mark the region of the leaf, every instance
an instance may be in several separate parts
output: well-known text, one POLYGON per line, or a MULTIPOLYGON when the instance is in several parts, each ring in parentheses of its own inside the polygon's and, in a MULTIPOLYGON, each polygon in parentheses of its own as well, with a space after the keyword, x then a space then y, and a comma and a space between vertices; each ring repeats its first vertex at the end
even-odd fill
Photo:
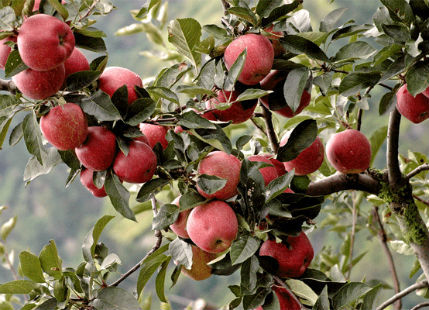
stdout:
POLYGON ((397 16, 400 20, 405 22, 406 24, 410 24, 414 19, 414 14, 409 4, 404 0, 380 0, 388 9, 391 13, 397 16))
POLYGON ((149 98, 140 98, 136 100, 128 107, 128 109, 126 123, 131 126, 136 126, 142 122, 146 120, 154 113, 156 106, 156 102, 149 98))
POLYGON ((180 197, 179 202, 180 207, 179 210, 182 211, 190 209, 202 204, 206 202, 207 200, 196 192, 189 190, 184 194, 180 197))
POLYGON ((195 19, 191 18, 187 18, 183 19, 178 19, 171 21, 168 27, 168 41, 173 44, 177 48, 178 52, 189 59, 195 67, 196 69, 199 64, 201 57, 199 53, 195 52, 195 48, 199 45, 200 41, 201 33, 201 25, 195 19))
POLYGON ((294 176, 294 171, 293 171, 288 172, 288 173, 273 180, 266 186, 265 191, 266 203, 270 202, 273 199, 284 192, 289 186, 290 188, 290 184, 294 176))
POLYGON ((329 32, 337 28, 336 25, 345 12, 349 9, 347 8, 339 8, 334 10, 327 14, 321 22, 320 25, 319 30, 322 32, 329 32))
POLYGON ((230 254, 232 265, 236 265, 242 263, 248 259, 252 256, 258 251, 260 244, 260 240, 251 236, 247 234, 240 234, 236 240, 235 239, 231 246, 230 254))
POLYGON ((118 110, 115 106, 111 100, 110 96, 100 90, 99 90, 88 98, 84 98, 80 103, 82 110, 87 114, 94 116, 99 121, 113 121, 120 120, 121 116, 118 110))
POLYGON ((355 41, 343 46, 337 53, 335 56, 336 61, 337 60, 354 59, 366 59, 373 55, 378 51, 366 42, 362 41, 355 41))
POLYGON ((376 309, 376 308, 379 303, 377 302, 377 298, 379 293, 383 287, 380 285, 378 285, 365 294, 362 305, 361 310, 371 310, 376 309))
POLYGON ((140 189, 137 195, 136 200, 139 202, 144 202, 150 199, 151 194, 154 194, 161 190, 162 188, 170 182, 170 180, 161 178, 155 178, 157 179, 152 179, 147 182, 144 183, 140 189))
POLYGON ((1 238, 5 241, 14 228, 16 224, 17 220, 17 216, 14 216, 7 221, 1 226, 0 231, 1 238))
POLYGON ((107 193, 112 204, 116 211, 125 217, 131 220, 136 221, 135 215, 129 206, 129 202, 130 194, 120 181, 118 177, 114 174, 110 173, 107 176, 104 184, 106 192, 107 193))
POLYGON ((354 72, 347 75, 341 82, 339 88, 340 93, 344 96, 348 96, 353 95, 362 89, 369 87, 372 87, 377 84, 381 77, 380 73, 376 72, 354 72))
POLYGON ((152 230, 161 230, 166 228, 170 225, 174 223, 177 219, 179 215, 179 209, 177 205, 171 204, 166 204, 162 206, 161 207, 158 212, 154 217, 152 223, 152 230))
POLYGON ((330 304, 328 294, 328 287, 329 286, 325 285, 322 291, 312 309, 313 310, 330 310, 330 304))
POLYGON ((286 280, 286 283, 291 290, 299 297, 305 299, 309 301, 311 305, 315 304, 318 298, 318 295, 306 284, 302 281, 294 279, 290 279, 286 280))
POLYGON ((418 62, 410 68, 407 72, 405 77, 407 85, 407 89, 413 97, 422 92, 429 86, 429 64, 424 62, 418 62))
POLYGON ((11 146, 15 146, 23 137, 23 129, 22 122, 21 122, 15 126, 12 130, 9 137, 9 145, 11 146))
POLYGON ((387 112, 390 108, 390 107, 396 103, 396 92, 394 91, 390 91, 392 92, 385 93, 381 99, 380 101, 379 108, 379 115, 382 115, 387 112))
POLYGON ((169 101, 173 102, 177 104, 180 104, 177 94, 168 88, 164 87, 147 87, 146 90, 154 97, 158 97, 163 98, 169 101))
POLYGON ((216 129, 216 126, 213 124, 208 120, 202 117, 193 111, 188 111, 179 116, 178 117, 178 125, 183 126, 187 128, 194 129, 202 128, 207 129, 216 129))
POLYGON ((89 71, 81 71, 73 73, 68 76, 67 75, 66 84, 66 89, 73 92, 73 91, 77 91, 92 84, 92 83, 98 79, 101 74, 101 71, 93 71, 87 70, 89 71))
POLYGON ((182 265, 187 269, 191 269, 192 267, 193 259, 192 261, 193 255, 192 246, 188 243, 184 241, 179 238, 177 238, 171 242, 168 249, 170 255, 176 265, 182 265))
POLYGON ((191 97, 197 96, 200 95, 205 95, 214 96, 215 94, 216 93, 211 90, 203 87, 191 85, 179 85, 176 90, 177 92, 186 94, 187 95, 191 97))
POLYGON ((350 282, 341 287, 337 293, 333 297, 333 309, 340 309, 351 304, 355 302, 362 296, 370 291, 371 287, 363 283, 357 282, 350 282))
POLYGON ((14 23, 16 20, 16 16, 15 12, 12 7, 8 6, 7 6, 0 9, 0 29, 13 31, 14 29, 14 23))
POLYGON ((1 122, 0 127, 0 150, 1 150, 5 139, 9 128, 13 118, 12 118, 13 116, 9 117, 11 118, 6 118, 5 120, 1 122))
POLYGON ((408 28, 405 27, 401 25, 384 25, 383 23, 382 27, 383 31, 395 41, 395 42, 403 44, 411 40, 410 32, 409 32, 408 28))
MULTIPOLYGON (((291 3, 277 6, 272 10, 267 18, 263 18, 262 22, 262 26, 264 27, 279 19, 281 19, 294 10, 299 6, 301 2, 296 0, 291 3)), ((280 3, 279 4, 283 4, 283 1, 280 3)), ((272 3, 276 5, 276 2, 272 3)))
POLYGON ((27 149, 29 153, 35 156, 41 165, 43 165, 42 153, 44 149, 42 142, 42 138, 40 129, 37 120, 35 112, 33 111, 25 116, 23 123, 23 127, 24 139, 27 149))
POLYGON ((410 256, 415 254, 413 249, 412 249, 410 245, 401 240, 392 240, 388 242, 390 243, 389 244, 394 251, 400 254, 410 256))
POLYGON ((42 270, 41 264, 38 257, 32 253, 27 251, 22 251, 19 256, 20 262, 20 267, 23 275, 35 282, 38 283, 45 283, 45 281, 42 270))
POLYGON ((236 100, 237 101, 244 101, 248 100, 257 99, 265 96, 270 94, 272 92, 270 91, 260 89, 256 89, 248 88, 250 89, 246 89, 244 92, 240 93, 236 100))
POLYGON ((50 173, 55 166, 61 162, 61 158, 58 151, 55 147, 49 147, 46 153, 44 150, 42 153, 43 165, 41 165, 35 156, 31 157, 27 163, 24 173, 23 178, 25 182, 29 182, 33 180, 39 176, 44 175, 50 173))
POLYGON ((95 52, 106 52, 106 46, 104 40, 101 38, 94 38, 80 33, 76 31, 74 33, 76 46, 95 52))
POLYGON ((371 150, 371 157, 370 166, 372 166, 372 164, 379 150, 383 144, 385 140, 386 140, 388 127, 386 126, 382 126, 384 127, 379 128, 372 134, 370 138, 371 150))
POLYGON ((0 284, 0 294, 28 294, 34 289, 38 286, 35 282, 27 280, 15 280, 17 281, 13 281, 2 284, 0 284))
POLYGON ((105 215, 99 219, 91 230, 86 236, 82 246, 82 250, 84 259, 88 262, 92 261, 94 257, 95 249, 96 246, 98 242, 98 240, 101 234, 105 227, 115 216, 105 215))
POLYGON ((254 26, 257 25, 258 21, 256 16, 249 8, 245 7, 232 7, 227 9, 227 13, 235 15, 244 20, 248 22, 254 26))
POLYGON ((300 105, 303 92, 310 76, 310 71, 305 66, 300 68, 294 69, 288 74, 285 82, 283 88, 283 93, 287 104, 291 109, 294 113, 298 109, 300 105))
POLYGON ((8 78, 13 76, 29 68, 25 65, 20 56, 18 50, 13 50, 9 55, 7 59, 7 61, 5 65, 5 77, 8 78))
POLYGON ((56 0, 48 0, 49 2, 62 17, 65 20, 67 20, 69 14, 68 13, 68 12, 61 3, 60 1, 56 0))
POLYGON ((280 39, 280 42, 284 48, 285 48, 290 52, 296 54, 305 54, 311 58, 327 62, 330 62, 329 58, 326 55, 316 44, 311 41, 297 35, 287 35, 280 39))
POLYGON ((252 256, 242 264, 241 270, 240 275, 241 273, 241 287, 243 292, 247 293, 252 294, 256 288, 257 282, 257 277, 256 273, 260 267, 258 260, 256 256, 252 256))
POLYGON ((161 302, 167 302, 167 300, 165 296, 165 283, 166 273, 169 262, 172 258, 168 258, 162 263, 161 268, 156 278, 156 291, 157 295, 161 302))
POLYGON ((282 5, 283 1, 281 0, 259 0, 256 7, 256 13, 261 16, 264 17, 268 17, 272 10, 282 5))
POLYGON ((209 195, 213 194, 220 190, 226 185, 227 181, 226 179, 221 178, 214 175, 209 175, 203 174, 198 177, 197 184, 200 189, 205 193, 209 195))
POLYGON ((56 279, 60 279, 62 276, 62 261, 58 254, 57 248, 55 243, 52 239, 41 251, 39 255, 39 258, 43 271, 56 279))
POLYGON ((128 292, 128 291, 118 287, 107 287, 101 289, 98 293, 97 297, 92 303, 93 307, 98 310, 141 310, 140 306, 137 300, 132 293, 128 292))
POLYGON ((244 66, 246 60, 247 54, 247 48, 246 48, 239 54, 234 62, 230 68, 229 67, 227 78, 225 81, 224 89, 229 91, 230 90, 234 87, 235 83, 240 75, 244 66))
POLYGON ((286 162, 296 158, 299 154, 313 143, 317 136, 317 125, 316 121, 312 119, 307 119, 309 120, 305 120, 296 126, 290 135, 287 142, 284 146, 280 147, 278 152, 277 159, 282 162, 286 162))

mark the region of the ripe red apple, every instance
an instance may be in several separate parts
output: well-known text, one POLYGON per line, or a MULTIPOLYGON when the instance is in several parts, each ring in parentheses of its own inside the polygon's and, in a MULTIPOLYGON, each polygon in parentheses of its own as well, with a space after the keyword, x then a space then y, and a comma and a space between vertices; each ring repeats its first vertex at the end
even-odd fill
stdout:
MULTIPOLYGON (((275 293, 276 294, 279 301, 280 310, 300 310, 302 309, 296 297, 291 295, 291 292, 280 286, 273 286, 272 288, 275 293)), ((263 306, 259 306, 259 307, 254 310, 263 310, 263 306)))
POLYGON ((303 109, 309 105, 311 100, 311 94, 306 90, 303 91, 301 98, 300 104, 295 112, 288 106, 284 97, 284 83, 286 79, 287 75, 284 71, 272 70, 261 82, 261 88, 265 90, 274 90, 271 94, 261 98, 263 105, 277 113, 285 117, 290 118, 301 113, 303 109))
POLYGON ((405 117, 409 120, 416 124, 421 122, 428 118, 429 118, 429 98, 424 94, 429 94, 429 90, 426 90, 422 93, 418 94, 414 97, 408 92, 407 88, 407 84, 402 85, 396 94, 397 102, 396 107, 400 114, 405 117))
POLYGON ((192 260, 192 265, 191 269, 187 269, 182 267, 181 271, 186 275, 194 280, 199 281, 204 280, 210 277, 212 273, 212 269, 210 265, 206 264, 216 258, 216 254, 206 252, 196 246, 192 245, 192 251, 193 255, 192 260))
POLYGON ((203 250, 210 253, 219 253, 225 251, 231 246, 232 242, 236 237, 238 230, 238 222, 234 211, 225 201, 214 200, 204 204, 200 205, 192 209, 188 217, 186 229, 192 241, 203 250))
POLYGON ((334 134, 329 140, 326 148, 327 158, 330 163, 337 171, 348 174, 353 173, 359 173, 364 171, 369 168, 371 157, 371 146, 367 138, 359 131, 352 129, 348 129, 344 131, 334 134))
POLYGON ((267 37, 271 42, 274 50, 274 57, 280 56, 286 52, 286 50, 278 40, 284 36, 283 32, 279 31, 273 31, 274 25, 272 25, 268 27, 263 30, 265 31, 272 34, 267 37))
POLYGON ((52 108, 49 113, 41 117, 40 122, 40 127, 43 134, 48 141, 59 150, 70 150, 81 145, 86 139, 88 132, 88 127, 87 120, 81 108, 77 104, 71 103, 66 103, 66 104, 52 108))
POLYGON ((134 89, 135 86, 143 87, 142 81, 139 75, 126 68, 120 67, 107 67, 100 76, 99 81, 99 88, 110 96, 112 96, 115 92, 118 89, 124 85, 126 85, 128 93, 128 105, 132 104, 137 98, 137 95, 134 89))
POLYGON ((143 134, 142 136, 135 138, 135 140, 145 143, 149 145, 149 141, 145 135, 143 134))
MULTIPOLYGON (((311 145, 305 149, 294 159, 288 162, 284 162, 284 166, 287 172, 295 168, 295 175, 305 175, 313 172, 319 169, 323 162, 324 158, 324 148, 322 143, 319 137, 316 137, 315 141, 311 145)), ((281 140, 280 146, 284 146, 289 138, 286 137, 281 140)))
POLYGON ((131 183, 143 183, 149 181, 154 175, 157 165, 157 158, 151 147, 145 143, 134 140, 129 145, 129 151, 127 156, 121 151, 119 151, 114 160, 113 166, 113 170, 120 180, 131 183))
POLYGON ((4 69, 7 61, 7 59, 11 51, 11 49, 8 45, 4 44, 9 41, 16 42, 16 37, 12 36, 10 36, 1 40, 0 41, 0 69, 4 69))
POLYGON ((274 240, 268 240, 263 243, 259 251, 259 256, 270 256, 277 260, 279 265, 275 275, 282 277, 300 277, 305 271, 313 259, 314 253, 312 245, 304 232, 302 232, 297 236, 288 236, 286 242, 278 243, 274 240))
POLYGON ((25 19, 19 31, 17 41, 19 52, 24 63, 33 70, 44 71, 50 70, 64 63, 71 54, 75 46, 75 39, 72 31, 68 24, 52 16, 44 14, 37 14, 25 19))
POLYGON ((96 197, 103 197, 107 196, 107 194, 105 190, 104 185, 100 188, 96 187, 96 186, 93 181, 93 177, 94 171, 90 169, 83 169, 80 174, 80 180, 83 186, 84 186, 96 197))
POLYGON ((33 99, 45 99, 57 93, 60 89, 63 84, 65 77, 65 72, 64 65, 61 65, 49 71, 39 71, 33 70, 29 68, 13 76, 12 80, 20 91, 27 97, 33 99))
MULTIPOLYGON (((190 212, 191 212, 191 209, 189 209, 179 213, 179 215, 177 219, 170 227, 173 232, 180 237, 187 239, 189 238, 189 235, 186 229, 187 220, 190 212)), ((179 208, 179 201, 181 196, 179 196, 171 203, 177 205, 179 208)))
POLYGON ((72 53, 69 58, 65 61, 64 65, 65 69, 65 74, 66 78, 70 75, 77 72, 90 70, 90 67, 87 59, 83 53, 77 48, 74 48, 72 53))
POLYGON ((198 173, 200 174, 213 175, 227 180, 225 186, 221 189, 212 194, 205 193, 202 189, 197 186, 197 190, 203 197, 211 199, 212 198, 223 200, 229 199, 237 194, 237 186, 239 182, 241 165, 240 160, 234 156, 221 151, 215 151, 208 154, 205 158, 200 161, 198 168, 198 173))
POLYGON ((86 141, 80 146, 75 149, 76 156, 84 167, 97 171, 105 170, 111 166, 116 153, 116 138, 115 134, 105 127, 99 126, 88 127, 88 135, 86 141))
POLYGON ((247 50, 246 60, 241 73, 238 79, 241 83, 248 85, 254 85, 261 81, 270 71, 272 67, 274 58, 274 52, 272 44, 265 36, 257 34, 246 34, 235 38, 227 47, 224 54, 224 59, 226 66, 229 70, 243 50, 247 50))
MULTIPOLYGON (((228 109, 222 110, 217 109, 209 112, 213 116, 215 120, 227 122, 230 121, 234 124, 236 124, 244 122, 252 117, 257 104, 257 100, 249 101, 238 102, 234 102, 228 109)), ((206 101, 206 109, 215 109, 217 105, 227 102, 232 102, 236 100, 240 93, 236 91, 231 92, 223 90, 219 90, 216 97, 206 101)))
POLYGON ((140 123, 139 128, 141 132, 145 135, 148 141, 148 145, 153 148, 158 142, 162 145, 163 149, 166 149, 168 145, 168 141, 166 140, 166 136, 168 129, 167 127, 159 125, 144 123, 140 123))
POLYGON ((270 154, 265 154, 261 156, 263 156, 270 161, 272 165, 273 165, 277 172, 278 176, 282 176, 282 175, 286 174, 286 171, 283 163, 273 157, 275 156, 270 154))
POLYGON ((253 155, 248 157, 248 160, 256 162, 263 162, 273 166, 260 168, 259 170, 263 177, 265 185, 266 186, 273 180, 277 178, 278 176, 276 168, 273 165, 271 161, 264 156, 262 155, 253 155))

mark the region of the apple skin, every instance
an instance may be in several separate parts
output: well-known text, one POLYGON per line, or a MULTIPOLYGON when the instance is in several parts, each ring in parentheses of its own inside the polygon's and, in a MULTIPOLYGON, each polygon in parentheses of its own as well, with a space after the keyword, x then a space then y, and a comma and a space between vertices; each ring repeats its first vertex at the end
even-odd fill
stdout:
POLYGON ((63 84, 65 77, 65 72, 64 65, 61 65, 49 71, 39 71, 33 70, 29 68, 13 76, 12 80, 20 91, 24 94, 23 95, 29 98, 38 100, 45 99, 57 93, 61 88, 63 84))
POLYGON ((115 157, 116 151, 116 138, 115 134, 105 127, 99 126, 88 127, 88 135, 86 141, 80 146, 75 149, 76 156, 84 167, 97 171, 103 171, 110 167, 115 157))
POLYGON ((269 160, 276 170, 278 176, 282 176, 287 173, 286 172, 286 171, 283 163, 273 157, 275 156, 270 154, 265 154, 261 156, 263 156, 267 159, 269 160))
POLYGON ((166 140, 166 136, 168 129, 167 127, 159 125, 144 123, 140 123, 139 126, 140 131, 145 135, 148 141, 148 145, 152 148, 159 142, 164 150, 166 149, 168 145, 168 141, 166 140))
POLYGON ((50 70, 64 63, 71 54, 75 46, 75 39, 72 30, 67 24, 52 16, 44 14, 36 14, 25 19, 19 31, 17 41, 19 52, 24 63, 33 70, 44 71, 50 70))
POLYGON ((199 281, 204 280, 208 278, 212 275, 212 270, 211 266, 206 264, 216 258, 216 254, 206 252, 196 246, 192 245, 192 251, 193 255, 192 260, 193 261, 191 269, 187 269, 182 267, 181 271, 187 276, 194 280, 199 281))
MULTIPOLYGON (((209 112, 216 120, 226 122, 230 121, 234 124, 238 124, 244 122, 252 117, 257 104, 256 100, 252 101, 248 101, 240 102, 234 102, 228 109, 222 110, 214 110, 209 112)), ((206 109, 215 109, 217 105, 227 102, 235 101, 239 95, 239 92, 235 91, 232 92, 223 90, 219 90, 217 93, 217 97, 206 101, 206 109)))
MULTIPOLYGON (((284 288, 279 286, 273 286, 272 288, 275 294, 276 294, 279 301, 280 310, 300 310, 302 309, 300 305, 296 300, 296 297, 292 296, 290 292, 284 288)), ((253 310, 264 310, 262 306, 260 306, 253 310)))
POLYGON ((261 98, 260 100, 264 106, 270 109, 270 102, 277 107, 282 107, 273 111, 282 116, 290 118, 301 113, 303 109, 309 105, 311 101, 311 94, 306 90, 304 90, 301 97, 300 104, 295 112, 288 106, 284 97, 284 92, 283 87, 287 76, 284 71, 272 70, 261 82, 261 88, 265 90, 273 90, 273 93, 261 98))
POLYGON ((273 180, 277 178, 278 176, 277 170, 269 159, 262 155, 253 155, 246 158, 250 161, 257 162, 263 162, 268 164, 273 165, 273 166, 260 168, 259 170, 263 177, 265 185, 266 186, 273 180))
POLYGON ((134 139, 138 141, 142 142, 148 145, 149 145, 149 141, 145 135, 142 135, 142 136, 135 138, 134 139))
POLYGON ((96 197, 102 198, 107 196, 107 194, 103 184, 102 188, 97 188, 93 181, 93 175, 94 171, 90 169, 83 169, 80 174, 80 180, 83 186, 86 187, 88 191, 89 191, 96 197))
POLYGON ((396 107, 400 114, 412 122, 416 124, 420 123, 429 118, 429 99, 427 96, 429 92, 427 88, 423 93, 418 94, 414 97, 408 92, 407 88, 407 84, 402 85, 396 94, 397 102, 396 107))
POLYGON ((279 31, 273 31, 274 25, 272 25, 264 29, 264 31, 273 34, 267 37, 271 41, 274 51, 274 57, 277 57, 285 53, 287 51, 286 50, 281 44, 278 40, 284 36, 283 32, 279 31))
POLYGON ((359 131, 352 129, 348 129, 346 130, 332 135, 327 144, 326 148, 327 158, 331 165, 338 171, 347 174, 360 173, 369 168, 371 157, 371 146, 366 136, 359 131))
POLYGON ((16 37, 12 36, 10 36, 1 40, 0 41, 0 69, 4 69, 7 61, 7 59, 11 51, 11 49, 8 45, 4 44, 9 41, 16 42, 16 37))
POLYGON ((243 50, 247 49, 247 56, 241 73, 237 80, 246 85, 254 85, 261 81, 270 71, 272 67, 274 58, 274 50, 272 44, 265 36, 257 34, 245 34, 234 39, 227 47, 224 54, 224 58, 225 64, 228 69, 229 70, 243 50))
POLYGON ((215 198, 221 200, 229 199, 237 194, 237 187, 239 182, 240 176, 241 163, 238 158, 222 151, 215 151, 208 154, 205 158, 200 161, 198 168, 198 174, 213 175, 228 180, 223 188, 212 194, 207 194, 197 185, 198 192, 204 197, 210 199, 215 198))
POLYGON ((81 145, 86 139, 88 132, 88 127, 87 120, 81 108, 77 104, 71 103, 66 103, 66 104, 52 108, 49 113, 41 117, 40 122, 40 128, 45 138, 55 147, 60 150, 70 150, 81 145))
MULTIPOLYGON (((324 158, 324 147, 319 137, 316 137, 315 141, 308 147, 304 150, 294 159, 290 161, 283 163, 286 171, 290 171, 295 168, 295 175, 306 175, 315 171, 319 169, 323 162, 324 158)), ((281 140, 280 146, 286 145, 288 137, 286 137, 281 140)))
POLYGON ((69 58, 65 61, 64 65, 65 69, 65 76, 66 78, 70 75, 77 72, 90 70, 90 67, 87 59, 85 56, 79 49, 75 48, 69 58))
POLYGON ((287 243, 278 243, 274 240, 268 240, 263 243, 259 251, 259 256, 270 256, 277 260, 279 265, 276 274, 280 277, 290 277, 294 278, 299 277, 303 274, 313 259, 314 253, 312 245, 304 232, 302 232, 297 236, 287 236, 287 243))
POLYGON ((118 152, 114 160, 113 166, 113 170, 120 180, 131 183, 143 183, 149 181, 154 175, 157 165, 157 158, 151 147, 145 143, 134 140, 129 145, 129 151, 127 156, 121 151, 118 152))
MULTIPOLYGON (((190 212, 191 212, 191 209, 189 209, 179 213, 179 215, 177 219, 174 223, 170 225, 171 230, 177 235, 182 238, 187 239, 189 239, 189 235, 186 229, 187 220, 190 212)), ((172 204, 176 204, 179 208, 179 201, 181 196, 180 196, 173 200, 172 204)))
POLYGON ((218 200, 213 200, 207 203, 197 206, 191 211, 188 217, 186 229, 191 239, 198 247, 207 252, 212 253, 219 253, 225 251, 230 247, 238 232, 238 222, 234 211, 226 202, 218 200))
POLYGON ((128 93, 128 104, 130 105, 138 98, 136 93, 134 89, 135 86, 143 87, 142 81, 139 75, 128 69, 121 67, 107 67, 100 76, 99 81, 99 88, 106 93, 111 97, 115 92, 115 91, 124 85, 126 85, 128 93))

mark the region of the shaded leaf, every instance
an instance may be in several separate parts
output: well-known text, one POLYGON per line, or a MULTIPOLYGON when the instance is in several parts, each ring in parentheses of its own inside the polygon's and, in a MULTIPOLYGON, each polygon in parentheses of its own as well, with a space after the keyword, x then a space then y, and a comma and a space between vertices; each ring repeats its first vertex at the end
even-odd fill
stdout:
POLYGON ((140 306, 137 300, 133 295, 133 294, 121 288, 117 287, 107 287, 101 289, 98 293, 96 299, 92 303, 93 307, 94 307, 98 310, 141 310, 140 306))
POLYGON ((209 195, 213 194, 220 190, 226 185, 227 181, 226 179, 221 178, 214 175, 209 175, 203 174, 198 177, 197 184, 200 189, 205 193, 209 195))
POLYGON ((179 209, 177 205, 171 204, 166 204, 162 206, 161 207, 158 212, 154 217, 152 223, 152 229, 155 230, 161 230, 166 228, 170 225, 174 223, 177 219, 179 215, 179 209))
POLYGON ((258 251, 260 243, 261 243, 259 239, 253 237, 247 234, 240 234, 236 240, 235 239, 231 246, 230 254, 232 265, 234 265, 242 263, 248 259, 252 256, 258 251))
POLYGON ((129 200, 130 194, 120 181, 118 177, 115 174, 109 173, 106 178, 104 183, 105 189, 115 210, 125 217, 131 220, 136 221, 135 216, 133 212, 129 206, 129 200))
POLYGON ((177 238, 170 242, 168 251, 171 257, 176 265, 182 265, 187 269, 191 269, 192 267, 193 260, 192 259, 193 257, 192 246, 188 243, 184 241, 179 238, 177 238))
POLYGON ((279 40, 283 47, 287 49, 290 52, 296 54, 305 54, 311 58, 327 62, 330 62, 329 58, 326 55, 316 44, 309 40, 304 38, 297 35, 287 35, 279 40))

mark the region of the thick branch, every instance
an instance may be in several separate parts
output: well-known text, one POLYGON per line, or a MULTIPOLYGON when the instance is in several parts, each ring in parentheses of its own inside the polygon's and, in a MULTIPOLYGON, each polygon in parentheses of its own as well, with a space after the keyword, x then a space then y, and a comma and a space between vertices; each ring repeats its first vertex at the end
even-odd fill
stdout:
POLYGON ((267 134, 271 145, 272 151, 273 149, 274 154, 278 154, 279 144, 278 139, 276 134, 275 131, 272 120, 272 114, 265 106, 261 104, 266 125, 267 134))
POLYGON ((0 91, 7 91, 13 94, 15 94, 17 90, 18 90, 16 86, 13 82, 12 80, 8 80, 0 79, 0 91))
POLYGON ((427 306, 429 306, 429 302, 424 302, 422 303, 421 303, 413 307, 411 310, 417 310, 423 308, 427 306))
POLYGON ((428 282, 427 281, 423 281, 414 284, 395 295, 376 308, 376 310, 382 310, 386 308, 393 303, 416 290, 427 287, 428 286, 428 282))
POLYGON ((387 157, 388 177, 390 186, 394 189, 398 187, 399 184, 402 179, 402 176, 399 165, 398 153, 399 139, 400 124, 401 116, 396 107, 395 110, 391 112, 389 122, 387 138, 387 157))
POLYGON ((408 174, 406 177, 407 181, 408 180, 417 175, 421 172, 429 170, 429 163, 425 163, 425 164, 419 166, 408 174))

